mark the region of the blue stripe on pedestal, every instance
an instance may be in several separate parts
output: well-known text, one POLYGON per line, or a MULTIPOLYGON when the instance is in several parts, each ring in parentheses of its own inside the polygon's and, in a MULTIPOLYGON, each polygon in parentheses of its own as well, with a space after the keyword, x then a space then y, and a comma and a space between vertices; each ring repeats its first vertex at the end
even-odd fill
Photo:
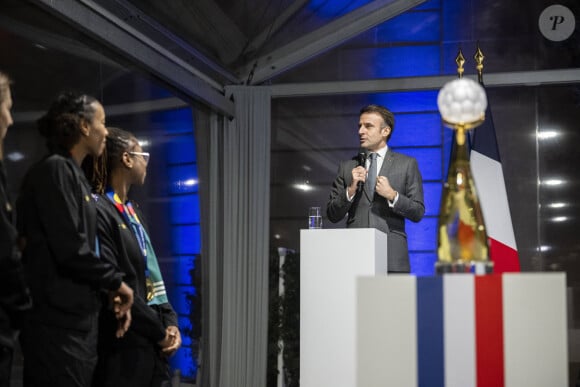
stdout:
POLYGON ((417 280, 417 327, 418 349, 418 387, 444 387, 444 355, 443 332, 443 289, 441 277, 419 277, 417 280))

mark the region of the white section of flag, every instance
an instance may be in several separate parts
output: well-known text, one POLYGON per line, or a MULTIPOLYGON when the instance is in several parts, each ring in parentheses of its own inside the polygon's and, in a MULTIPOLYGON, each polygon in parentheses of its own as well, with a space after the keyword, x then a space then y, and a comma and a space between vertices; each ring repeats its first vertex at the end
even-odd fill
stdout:
POLYGON ((472 149, 470 158, 471 166, 475 182, 476 188, 480 201, 488 236, 515 250, 517 250, 505 184, 501 163, 486 156, 472 149))
POLYGON ((472 274, 454 274, 444 275, 443 287, 444 323, 444 343, 445 387, 476 387, 475 330, 475 301, 474 278, 472 274))

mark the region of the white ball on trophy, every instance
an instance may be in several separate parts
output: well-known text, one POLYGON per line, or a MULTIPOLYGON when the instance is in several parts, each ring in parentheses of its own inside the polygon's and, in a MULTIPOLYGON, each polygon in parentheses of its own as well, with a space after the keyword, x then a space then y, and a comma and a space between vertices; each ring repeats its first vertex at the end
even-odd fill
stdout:
POLYGON ((439 92, 437 102, 440 113, 445 122, 451 124, 470 124, 482 120, 485 114, 485 110, 487 106, 487 100, 484 88, 477 82, 468 78, 460 78, 446 83, 439 92))

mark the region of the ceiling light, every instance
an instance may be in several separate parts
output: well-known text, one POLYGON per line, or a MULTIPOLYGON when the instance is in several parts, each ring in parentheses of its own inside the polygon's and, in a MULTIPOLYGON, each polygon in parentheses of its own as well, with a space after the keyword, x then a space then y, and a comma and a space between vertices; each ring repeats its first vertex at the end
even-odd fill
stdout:
POLYGON ((557 179, 547 179, 549 180, 545 180, 541 183, 544 185, 551 186, 557 186, 565 184, 565 180, 557 179))
POLYGON ((304 183, 300 184, 295 184, 293 187, 297 189, 301 190, 305 192, 313 190, 312 186, 311 186, 307 183, 304 183))
POLYGON ((561 135, 561 133, 557 131, 553 130, 545 130, 547 131, 542 131, 537 133, 537 138, 541 140, 549 139, 557 137, 561 135))
POLYGON ((555 203, 551 203, 547 205, 550 208, 563 208, 569 206, 565 203, 561 202, 557 202, 555 203))
POLYGON ((198 182, 196 179, 189 179, 185 180, 181 180, 176 183, 178 187, 190 187, 194 186, 199 183, 198 182))

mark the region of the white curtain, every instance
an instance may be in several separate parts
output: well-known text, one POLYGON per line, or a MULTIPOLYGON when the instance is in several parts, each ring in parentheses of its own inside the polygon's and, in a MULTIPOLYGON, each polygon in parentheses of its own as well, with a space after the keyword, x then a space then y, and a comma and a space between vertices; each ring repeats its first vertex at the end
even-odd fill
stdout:
POLYGON ((198 384, 205 387, 261 387, 266 385, 268 290, 270 159, 270 89, 266 87, 232 86, 227 88, 227 93, 232 96, 235 106, 235 118, 230 120, 210 112, 198 110, 196 114, 196 126, 202 214, 202 351, 198 384))

